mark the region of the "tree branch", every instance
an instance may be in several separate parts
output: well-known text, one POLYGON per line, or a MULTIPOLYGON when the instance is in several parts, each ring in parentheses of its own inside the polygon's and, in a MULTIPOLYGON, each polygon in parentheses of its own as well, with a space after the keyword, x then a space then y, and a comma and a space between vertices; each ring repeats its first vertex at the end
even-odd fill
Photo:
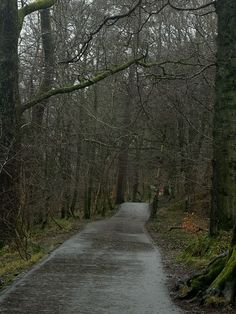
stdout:
POLYGON ((100 81, 114 74, 122 71, 126 69, 132 65, 133 64, 137 64, 140 60, 144 58, 142 55, 141 57, 133 59, 121 65, 119 65, 105 71, 90 79, 87 79, 78 84, 52 89, 50 91, 43 93, 40 95, 22 105, 19 109, 18 113, 19 115, 23 114, 26 110, 33 107, 39 103, 56 95, 62 94, 66 94, 83 89, 90 86, 95 84, 100 81))
POLYGON ((110 16, 104 17, 104 19, 102 23, 93 31, 89 34, 88 33, 88 37, 82 45, 82 46, 79 51, 75 56, 70 59, 65 61, 61 61, 60 63, 69 63, 78 62, 87 49, 89 44, 93 39, 95 35, 99 33, 104 26, 110 26, 115 24, 118 20, 131 16, 136 9, 141 5, 143 0, 138 0, 138 1, 128 12, 121 14, 110 16))
POLYGON ((168 0, 168 3, 170 7, 178 11, 197 11, 208 7, 216 4, 216 1, 212 1, 208 3, 207 3, 204 5, 197 7, 193 8, 195 7, 184 8, 178 7, 172 4, 171 1, 172 0, 168 0))
POLYGON ((52 7, 55 3, 56 5, 57 0, 36 0, 31 3, 24 6, 20 9, 18 10, 19 24, 19 33, 21 30, 23 25, 24 19, 26 16, 34 12, 42 9, 46 9, 52 7))

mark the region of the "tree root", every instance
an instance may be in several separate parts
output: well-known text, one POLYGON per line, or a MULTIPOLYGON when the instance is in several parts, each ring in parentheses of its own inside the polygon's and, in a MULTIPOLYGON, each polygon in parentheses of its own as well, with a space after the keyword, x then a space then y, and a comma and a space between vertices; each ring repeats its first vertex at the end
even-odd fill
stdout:
POLYGON ((202 305, 210 306, 224 306, 232 303, 235 297, 236 293, 236 245, 230 247, 231 248, 228 254, 222 255, 213 260, 203 272, 192 277, 185 282, 182 282, 178 287, 178 299, 198 299, 202 305))
POLYGON ((221 255, 212 261, 207 267, 204 271, 199 274, 197 274, 190 278, 186 281, 182 283, 177 287, 178 293, 178 298, 181 299, 191 299, 195 297, 202 298, 202 297, 216 277, 220 274, 223 269, 225 265, 227 256, 225 255, 221 255))
POLYGON ((204 299, 204 303, 213 305, 217 303, 222 304, 228 304, 232 303, 235 296, 236 288, 236 245, 233 245, 231 248, 226 260, 223 270, 220 273, 211 284, 207 290, 204 299))

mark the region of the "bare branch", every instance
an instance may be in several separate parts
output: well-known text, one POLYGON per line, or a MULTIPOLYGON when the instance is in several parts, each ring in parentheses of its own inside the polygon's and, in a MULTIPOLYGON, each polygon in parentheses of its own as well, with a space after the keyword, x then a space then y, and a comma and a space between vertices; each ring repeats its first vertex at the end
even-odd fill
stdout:
POLYGON ((216 4, 216 1, 212 1, 204 5, 196 7, 183 8, 179 7, 176 6, 171 3, 171 0, 168 0, 168 3, 170 7, 178 11, 196 11, 206 8, 210 6, 212 6, 216 4))
POLYGON ((138 1, 135 6, 131 8, 128 12, 122 14, 106 17, 104 19, 102 23, 93 31, 89 34, 87 40, 83 43, 81 48, 79 52, 72 58, 69 60, 63 61, 59 63, 65 64, 66 63, 71 63, 78 62, 87 49, 89 44, 92 40, 95 35, 99 33, 101 29, 105 26, 109 26, 114 25, 117 21, 126 17, 128 17, 141 5, 142 1, 143 0, 138 0, 138 1), (108 23, 111 22, 111 24, 108 23))

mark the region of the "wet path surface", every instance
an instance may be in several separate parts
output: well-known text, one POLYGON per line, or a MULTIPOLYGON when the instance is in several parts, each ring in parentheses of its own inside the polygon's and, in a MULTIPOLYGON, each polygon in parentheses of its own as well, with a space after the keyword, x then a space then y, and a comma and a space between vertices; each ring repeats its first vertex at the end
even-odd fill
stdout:
POLYGON ((145 232, 144 225, 149 215, 148 205, 141 203, 124 203, 118 213, 110 219, 88 224, 84 230, 67 241, 42 262, 35 267, 26 275, 12 286, 9 290, 0 297, 0 313, 8 314, 15 313, 29 314, 48 313, 58 313, 62 314, 73 313, 103 314, 107 313, 122 314, 130 313, 134 314, 155 313, 161 314, 182 313, 171 303, 165 283, 165 278, 162 267, 160 255, 153 245, 149 237, 145 232))

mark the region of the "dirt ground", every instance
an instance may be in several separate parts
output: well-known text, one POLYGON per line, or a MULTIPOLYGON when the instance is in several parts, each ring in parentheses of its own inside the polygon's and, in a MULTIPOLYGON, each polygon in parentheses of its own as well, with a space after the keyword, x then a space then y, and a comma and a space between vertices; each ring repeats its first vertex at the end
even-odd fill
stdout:
MULTIPOLYGON (((172 211, 169 210, 168 205, 165 205, 165 207, 159 208, 156 221, 149 221, 146 226, 146 227, 154 242, 158 247, 161 250, 162 260, 167 277, 167 282, 170 294, 174 302, 180 307, 188 313, 195 314, 215 314, 236 313, 236 307, 220 308, 212 308, 200 306, 201 305, 196 302, 181 301, 176 299, 175 286, 178 281, 187 278, 198 271, 200 271, 193 266, 182 262, 178 262, 178 256, 187 246, 192 236, 182 230, 178 229, 170 231, 170 228, 174 226, 180 225, 185 214, 181 211, 176 210, 172 211)), ((199 222, 201 226, 205 227, 206 223, 206 219, 202 217, 202 221, 199 222)))

